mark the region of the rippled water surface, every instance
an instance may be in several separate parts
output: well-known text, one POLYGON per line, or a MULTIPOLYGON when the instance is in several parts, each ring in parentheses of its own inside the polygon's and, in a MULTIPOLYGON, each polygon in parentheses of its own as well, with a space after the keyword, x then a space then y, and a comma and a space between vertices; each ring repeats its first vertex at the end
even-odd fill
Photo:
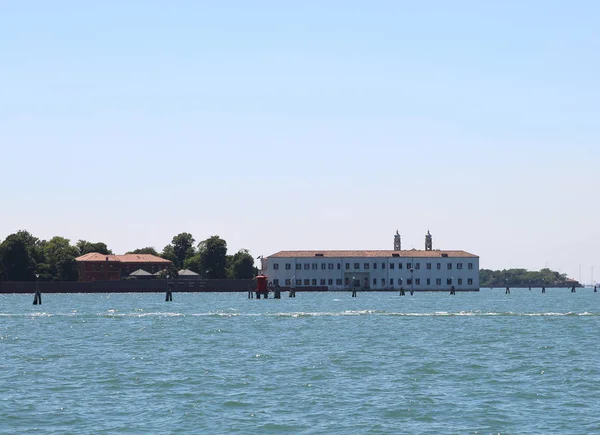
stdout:
POLYGON ((296 298, 248 300, 245 294, 175 294, 173 303, 165 303, 163 294, 44 294, 42 306, 32 306, 33 295, 0 295, 0 433, 144 434, 153 433, 216 433, 431 434, 600 433, 600 368, 598 342, 600 323, 600 294, 581 288, 573 295, 567 290, 549 289, 546 295, 536 290, 514 290, 510 296, 498 289, 457 295, 422 293, 400 297, 395 293, 361 293, 354 299, 347 293, 298 293, 296 298))

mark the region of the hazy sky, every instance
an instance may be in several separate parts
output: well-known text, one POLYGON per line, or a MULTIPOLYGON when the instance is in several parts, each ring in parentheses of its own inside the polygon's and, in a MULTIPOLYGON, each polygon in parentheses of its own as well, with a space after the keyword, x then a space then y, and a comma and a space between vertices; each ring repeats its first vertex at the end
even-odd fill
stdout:
POLYGON ((8 0, 0 2, 0 238, 23 228, 46 240, 54 235, 105 242, 117 253, 149 245, 161 249, 177 232, 190 231, 198 241, 216 234, 226 239, 231 251, 247 247, 255 256, 296 249, 391 249, 396 228, 403 235, 403 248, 423 248, 425 231, 432 230, 435 249, 462 249, 480 255, 482 268, 549 267, 569 274, 589 282, 592 265, 600 278, 600 86, 600 1, 469 1, 331 0, 273 1, 127 0, 82 1, 8 0))

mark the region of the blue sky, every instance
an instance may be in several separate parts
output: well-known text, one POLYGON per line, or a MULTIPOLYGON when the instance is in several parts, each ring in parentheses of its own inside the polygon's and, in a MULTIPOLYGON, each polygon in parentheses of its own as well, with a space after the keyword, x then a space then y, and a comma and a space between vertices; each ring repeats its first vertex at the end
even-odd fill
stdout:
POLYGON ((482 268, 554 268, 570 275, 588 281, 594 264, 600 277, 599 181, 600 143, 599 35, 600 3, 592 1, 452 1, 172 1, 29 1, 5 1, 0 8, 0 191, 5 209, 0 216, 0 238, 23 228, 44 239, 54 235, 104 241, 118 253, 150 244, 160 249, 178 232, 189 231, 199 240, 217 233, 228 241, 230 249, 248 248, 256 255, 291 249, 389 249, 398 228, 405 248, 422 248, 427 228, 434 234, 434 248, 466 250, 480 255, 482 268))

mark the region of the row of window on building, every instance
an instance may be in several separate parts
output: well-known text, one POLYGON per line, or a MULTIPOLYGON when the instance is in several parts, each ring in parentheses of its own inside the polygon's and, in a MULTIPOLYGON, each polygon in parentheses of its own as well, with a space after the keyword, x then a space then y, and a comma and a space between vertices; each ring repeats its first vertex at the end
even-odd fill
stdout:
MULTIPOLYGON (((320 270, 341 270, 343 264, 338 262, 339 263, 296 263, 295 268, 297 270, 318 270, 320 265, 320 270)), ((397 269, 402 270, 404 263, 407 270, 411 270, 413 267, 413 262, 401 263, 388 263, 384 262, 380 263, 375 262, 371 263, 363 263, 362 270, 377 270, 380 265, 380 268, 385 270, 388 264, 390 270, 394 270, 397 265, 397 269)), ((353 270, 360 270, 361 265, 358 261, 353 264, 353 270)), ((424 264, 427 270, 431 270, 434 264, 429 262, 424 264)), ((463 269, 463 263, 459 261, 456 265, 456 269, 461 270, 463 269)), ((292 270, 292 263, 285 263, 285 270, 292 270)), ((421 263, 417 262, 414 265, 414 269, 417 270, 421 269, 421 263)), ((351 270, 351 263, 343 263, 346 270, 351 270)), ((279 263, 273 263, 273 270, 279 270, 279 263)), ((474 265, 470 261, 467 265, 467 269, 472 270, 474 265)), ((452 270, 454 264, 450 263, 447 263, 447 270, 452 270)), ((439 271, 442 267, 442 263, 437 262, 436 267, 439 271)))
MULTIPOLYGON (((320 278, 320 279, 313 278, 311 279, 295 279, 295 286, 317 286, 318 284, 322 286, 330 286, 334 285, 334 279, 329 278, 329 279, 320 278)), ((379 284, 384 287, 387 285, 392 286, 396 285, 400 286, 404 285, 404 280, 401 278, 395 279, 391 277, 388 281, 384 278, 381 279, 373 278, 372 282, 373 286, 377 286, 379 284)), ((335 279, 335 285, 339 286, 343 285, 350 286, 351 282, 350 278, 343 279, 335 279)), ((430 286, 432 281, 431 277, 423 280, 426 286, 430 286)), ((442 285, 442 278, 435 278, 435 285, 439 286, 442 285)), ((421 285, 421 278, 414 278, 414 285, 421 285)), ((453 278, 446 278, 446 285, 453 285, 453 278)), ((292 286, 292 279, 285 279, 285 286, 292 286)), ((406 281, 406 285, 413 285, 413 280, 409 277, 406 281)), ((274 286, 281 285, 279 279, 274 279, 273 282, 274 286)), ((457 285, 463 285, 463 278, 457 278, 457 285)), ((473 279, 469 278, 467 281, 467 285, 473 285, 473 279)))

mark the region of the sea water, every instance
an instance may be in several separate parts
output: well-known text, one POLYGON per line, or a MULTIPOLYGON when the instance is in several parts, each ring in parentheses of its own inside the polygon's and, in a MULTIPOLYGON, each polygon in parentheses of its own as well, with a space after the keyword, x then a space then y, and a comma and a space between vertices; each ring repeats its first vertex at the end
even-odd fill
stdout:
POLYGON ((223 433, 378 434, 585 434, 600 433, 600 368, 598 344, 600 325, 600 294, 589 289, 565 290, 513 289, 509 296, 502 290, 483 289, 480 293, 417 293, 401 297, 396 293, 359 293, 355 299, 345 292, 298 293, 296 298, 249 300, 246 293, 175 293, 173 302, 165 303, 163 294, 44 294, 42 306, 32 306, 33 295, 0 295, 0 433, 75 434, 223 433))

